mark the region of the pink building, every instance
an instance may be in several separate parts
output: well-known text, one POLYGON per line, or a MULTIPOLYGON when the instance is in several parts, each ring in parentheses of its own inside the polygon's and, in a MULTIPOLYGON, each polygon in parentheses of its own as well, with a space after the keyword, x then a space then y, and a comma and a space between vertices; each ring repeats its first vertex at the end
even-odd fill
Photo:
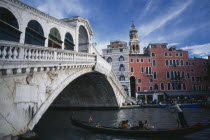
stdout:
POLYGON ((131 92, 131 96, 135 97, 140 98, 149 102, 155 99, 160 100, 164 100, 165 93, 169 95, 180 93, 183 94, 199 94, 198 90, 199 91, 207 91, 210 84, 208 80, 208 59, 197 58, 189 59, 188 56, 188 51, 184 51, 180 50, 175 47, 167 48, 167 43, 155 43, 147 45, 149 46, 144 49, 144 54, 130 54, 129 58, 130 60, 129 66, 130 68, 130 78, 131 92))

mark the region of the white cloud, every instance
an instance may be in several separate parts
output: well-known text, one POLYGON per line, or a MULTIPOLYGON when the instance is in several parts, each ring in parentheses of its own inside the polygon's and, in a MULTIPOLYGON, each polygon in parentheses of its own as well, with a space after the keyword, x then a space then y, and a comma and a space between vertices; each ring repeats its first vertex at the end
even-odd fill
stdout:
POLYGON ((171 31, 170 34, 162 33, 154 33, 149 35, 145 37, 142 37, 141 39, 141 43, 144 47, 148 45, 148 43, 169 43, 168 47, 169 46, 171 46, 176 45, 174 46, 181 44, 180 42, 181 42, 190 35, 197 30, 202 28, 204 26, 200 25, 202 26, 198 26, 197 28, 193 27, 183 28, 185 29, 181 28, 178 28, 177 30, 177 28, 171 31), (170 43, 171 42, 173 43, 170 43))
POLYGON ((69 14, 77 16, 81 16, 86 17, 89 15, 89 9, 85 6, 82 5, 79 0, 47 0, 41 4, 37 7, 37 9, 59 19, 63 18, 67 18, 66 16, 69 14))
POLYGON ((169 43, 168 46, 176 46, 180 44, 181 43, 169 43))
POLYGON ((206 56, 210 55, 210 43, 206 43, 208 44, 199 45, 187 46, 180 49, 185 50, 186 50, 190 52, 191 55, 197 55, 201 57, 208 57, 206 56))
POLYGON ((153 0, 149 0, 149 1, 146 6, 145 9, 145 11, 147 11, 151 10, 153 0))
MULTIPOLYGON (((153 32, 161 27, 174 18, 183 12, 191 3, 191 1, 187 1, 186 3, 182 4, 179 6, 176 5, 168 10, 173 9, 175 10, 168 11, 170 12, 164 15, 161 15, 159 16, 149 23, 143 24, 145 25, 140 26, 139 30, 142 34, 142 36, 146 36, 150 34, 152 32, 153 32)), ((149 2, 148 6, 149 8, 151 4, 149 2)))

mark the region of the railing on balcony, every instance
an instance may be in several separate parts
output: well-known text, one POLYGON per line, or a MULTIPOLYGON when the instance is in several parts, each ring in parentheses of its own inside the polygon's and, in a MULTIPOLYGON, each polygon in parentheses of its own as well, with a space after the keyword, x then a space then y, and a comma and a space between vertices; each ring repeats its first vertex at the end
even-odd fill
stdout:
POLYGON ((153 76, 153 73, 145 73, 145 76, 153 76))

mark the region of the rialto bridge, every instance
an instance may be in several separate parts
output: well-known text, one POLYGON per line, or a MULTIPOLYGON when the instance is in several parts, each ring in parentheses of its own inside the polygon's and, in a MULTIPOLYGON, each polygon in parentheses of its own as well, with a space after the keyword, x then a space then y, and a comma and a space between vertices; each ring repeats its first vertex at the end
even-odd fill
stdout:
POLYGON ((76 17, 59 20, 48 15, 17 0, 0 0, 0 140, 3 136, 23 134, 34 127, 51 104, 75 107, 121 107, 126 99, 126 93, 113 72, 110 65, 100 56, 92 42, 93 31, 87 19, 76 17))

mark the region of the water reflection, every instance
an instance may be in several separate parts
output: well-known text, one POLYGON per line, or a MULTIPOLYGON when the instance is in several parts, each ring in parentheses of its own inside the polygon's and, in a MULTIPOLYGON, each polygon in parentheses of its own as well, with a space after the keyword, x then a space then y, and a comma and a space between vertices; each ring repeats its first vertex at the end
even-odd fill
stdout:
MULTIPOLYGON (((81 140, 111 140, 169 140, 167 139, 174 140, 178 138, 143 138, 134 137, 132 138, 123 136, 119 136, 104 134, 99 134, 88 131, 71 125, 70 120, 72 114, 72 110, 48 110, 37 125, 34 130, 38 132, 40 140, 81 140)), ((143 121, 147 119, 150 124, 155 126, 155 128, 166 128, 177 127, 176 121, 170 113, 166 109, 150 108, 138 108, 134 109, 112 110, 84 110, 76 111, 75 117, 79 119, 88 121, 90 114, 96 122, 100 122, 102 125, 111 126, 118 126, 119 122, 123 120, 129 120, 131 124, 135 125, 139 120, 143 121)), ((200 109, 183 109, 188 122, 190 125, 196 123, 200 121, 210 119, 210 110, 200 109)), ((183 137, 177 139, 181 140, 210 140, 210 129, 208 129, 203 131, 190 135, 183 137)))

